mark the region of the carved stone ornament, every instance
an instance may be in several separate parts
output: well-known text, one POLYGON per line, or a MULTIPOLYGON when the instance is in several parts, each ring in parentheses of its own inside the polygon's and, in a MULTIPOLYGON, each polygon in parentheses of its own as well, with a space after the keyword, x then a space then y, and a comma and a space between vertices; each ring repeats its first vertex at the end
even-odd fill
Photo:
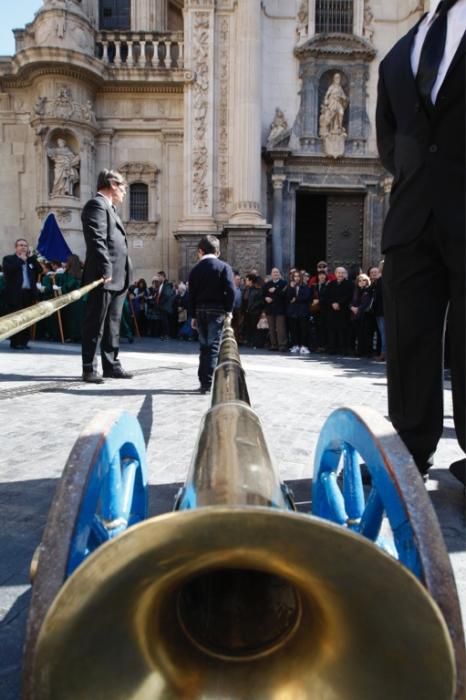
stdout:
POLYGON ((356 60, 368 62, 372 61, 376 54, 376 50, 366 38, 357 37, 351 34, 339 33, 335 33, 327 34, 323 33, 314 35, 304 43, 295 47, 294 52, 298 59, 302 61, 307 58, 314 58, 322 60, 334 60, 336 55, 343 61, 356 60))
POLYGON ((297 28, 298 42, 304 41, 307 36, 308 30, 308 0, 301 0, 298 10, 297 15, 297 28))
POLYGON ((73 101, 70 87, 64 86, 59 89, 56 97, 52 100, 43 96, 38 97, 34 106, 34 114, 41 117, 49 117, 64 120, 71 120, 84 122, 96 127, 97 121, 93 109, 92 101, 88 100, 83 104, 73 101))
POLYGON ((149 163, 133 162, 135 163, 126 163, 120 166, 118 170, 123 174, 128 181, 145 180, 153 179, 159 173, 159 169, 155 166, 149 163))
POLYGON ((47 154, 53 165, 53 182, 51 194, 52 197, 61 196, 73 196, 75 186, 79 181, 79 177, 80 155, 76 154, 69 148, 64 139, 58 137, 56 146, 48 148, 47 154))
POLYGON ((230 28, 230 21, 225 17, 220 21, 219 64, 219 104, 218 111, 219 127, 218 150, 219 199, 218 203, 220 212, 226 212, 229 199, 228 176, 228 141, 229 119, 228 109, 229 105, 229 86, 230 82, 229 75, 230 28))
POLYGON ((59 224, 61 224, 70 223, 72 219, 72 214, 71 210, 63 208, 55 208, 54 211, 57 220, 59 224))
POLYGON ((208 165, 208 152, 206 140, 209 84, 209 54, 210 44, 209 40, 210 16, 208 12, 197 12, 194 16, 193 47, 193 62, 197 79, 193 85, 193 124, 192 201, 195 208, 199 211, 205 211, 208 207, 208 191, 206 180, 208 165))
POLYGON ((271 124, 269 134, 267 140, 267 146, 269 147, 275 144, 282 139, 289 129, 287 121, 283 112, 278 106, 275 111, 275 115, 273 120, 271 124))
POLYGON ((343 156, 345 148, 346 132, 343 126, 344 113, 348 106, 348 98, 341 85, 341 75, 337 71, 333 76, 332 81, 326 92, 321 108, 321 112, 319 120, 319 135, 323 141, 324 151, 327 156, 335 158, 343 156))
POLYGON ((363 23, 363 35, 369 42, 373 43, 373 36, 375 32, 374 23, 373 25, 374 16, 370 4, 370 0, 364 0, 363 23))

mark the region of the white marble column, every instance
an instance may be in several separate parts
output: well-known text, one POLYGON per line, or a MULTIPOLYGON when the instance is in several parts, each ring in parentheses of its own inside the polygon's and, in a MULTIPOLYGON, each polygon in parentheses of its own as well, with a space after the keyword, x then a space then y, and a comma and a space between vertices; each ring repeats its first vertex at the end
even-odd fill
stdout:
POLYGON ((234 44, 235 96, 232 123, 233 134, 232 151, 234 155, 233 186, 234 207, 230 222, 237 224, 259 224, 264 222, 260 212, 261 189, 261 95, 262 91, 261 76, 261 0, 238 0, 236 12, 236 40, 234 44))

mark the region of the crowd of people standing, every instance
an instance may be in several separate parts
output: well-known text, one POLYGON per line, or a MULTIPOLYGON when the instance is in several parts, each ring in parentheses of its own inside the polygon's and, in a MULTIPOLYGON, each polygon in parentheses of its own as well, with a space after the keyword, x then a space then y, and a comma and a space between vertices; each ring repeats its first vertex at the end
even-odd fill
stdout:
MULTIPOLYGON (((385 345, 381 275, 381 266, 371 266, 366 273, 355 270, 352 279, 344 267, 338 267, 332 272, 325 261, 320 261, 314 275, 304 270, 291 269, 286 280, 276 267, 263 279, 255 268, 243 276, 235 271, 234 278, 236 291, 233 314, 233 326, 240 345, 304 355, 314 352, 373 358, 382 362, 385 358, 385 345)), ((154 275, 149 285, 143 277, 132 282, 125 300, 121 322, 120 335, 132 343, 135 336, 166 339, 197 340, 197 332, 192 327, 189 312, 189 285, 186 281, 171 282, 161 269, 154 275)), ((34 280, 30 290, 31 302, 46 300, 82 287, 83 265, 77 255, 70 255, 66 262, 39 260, 33 266, 34 280)), ((37 324, 33 334, 36 339, 81 343, 81 331, 86 301, 85 297, 37 324)), ((4 276, 0 271, 0 315, 16 310, 6 297, 4 276)), ((23 342, 19 348, 27 347, 27 342, 23 342)))

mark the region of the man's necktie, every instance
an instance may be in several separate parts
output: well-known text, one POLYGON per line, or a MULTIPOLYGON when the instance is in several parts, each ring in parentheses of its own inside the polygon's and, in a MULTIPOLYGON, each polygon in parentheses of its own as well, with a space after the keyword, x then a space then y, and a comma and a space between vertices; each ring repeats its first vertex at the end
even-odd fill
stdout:
POLYGON ((447 28, 447 13, 457 0, 442 0, 437 7, 436 16, 427 33, 422 47, 416 81, 417 86, 425 107, 430 114, 433 109, 433 104, 431 98, 431 93, 437 77, 439 67, 444 53, 446 40, 447 28))

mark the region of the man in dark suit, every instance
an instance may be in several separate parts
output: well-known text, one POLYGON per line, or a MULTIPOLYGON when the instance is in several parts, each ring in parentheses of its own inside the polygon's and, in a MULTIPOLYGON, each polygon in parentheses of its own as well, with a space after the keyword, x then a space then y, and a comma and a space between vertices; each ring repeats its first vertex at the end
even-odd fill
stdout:
MULTIPOLYGON (((466 80, 465 55, 466 0, 444 0, 434 10, 423 16, 416 26, 393 47, 380 65, 377 111, 377 140, 382 163, 394 175, 390 208, 384 226, 382 246, 385 256, 383 279, 385 321, 387 333, 387 365, 389 412, 392 422, 412 454, 421 473, 426 475, 443 429, 443 348, 445 320, 448 310, 448 330, 451 349, 451 371, 455 428, 461 449, 466 450, 465 379, 465 184, 466 80)), ((450 466, 452 473, 464 482, 466 461, 462 459, 450 466)))
MULTIPOLYGON (((15 241, 15 254, 3 257, 3 267, 5 287, 5 298, 9 314, 32 305, 37 297, 37 289, 36 285, 41 268, 36 258, 28 253, 28 242, 21 238, 15 241)), ((28 328, 10 337, 10 348, 17 350, 29 349, 28 341, 30 336, 30 329, 28 328)))
POLYGON ((218 259, 220 252, 219 239, 213 235, 207 235, 202 238, 198 245, 198 253, 199 261, 189 273, 189 289, 188 314, 192 319, 191 324, 193 329, 197 329, 199 336, 200 355, 199 360, 198 376, 200 383, 200 391, 204 394, 210 391, 213 375, 218 359, 221 334, 226 313, 232 315, 235 292, 232 269, 230 265, 218 259))
POLYGON ((99 174, 97 184, 97 195, 86 204, 81 215, 86 246, 86 256, 83 277, 83 285, 103 277, 104 284, 89 293, 86 305, 83 324, 82 347, 83 381, 101 384, 104 378, 97 372, 97 349, 100 342, 103 376, 121 379, 129 379, 133 375, 124 371, 118 358, 119 350, 120 326, 123 307, 129 285, 130 265, 125 231, 115 207, 123 202, 126 192, 127 186, 121 174, 112 170, 104 170, 99 174))

